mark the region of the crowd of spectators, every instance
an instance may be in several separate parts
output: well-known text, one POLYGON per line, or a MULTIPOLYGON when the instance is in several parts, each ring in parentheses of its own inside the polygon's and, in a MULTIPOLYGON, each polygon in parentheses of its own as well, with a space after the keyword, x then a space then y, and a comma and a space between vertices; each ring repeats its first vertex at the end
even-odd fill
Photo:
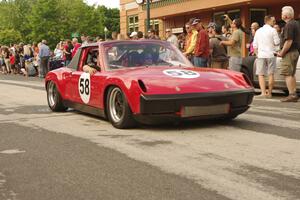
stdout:
MULTIPOLYGON (((294 22, 294 11, 292 7, 287 6, 282 9, 282 20, 277 19, 273 16, 265 16, 265 26, 260 27, 259 23, 253 22, 248 30, 242 26, 242 19, 230 19, 228 15, 224 15, 224 26, 211 22, 205 27, 201 19, 195 18, 190 19, 185 25, 183 33, 178 35, 173 34, 171 28, 165 29, 165 36, 164 40, 168 41, 181 50, 186 57, 192 62, 195 67, 207 67, 223 69, 227 69, 235 71, 241 71, 241 68, 244 48, 248 49, 248 56, 257 56, 257 69, 256 73, 259 77, 259 81, 262 91, 261 97, 271 97, 274 78, 274 74, 276 66, 275 55, 285 58, 292 50, 297 60, 287 60, 287 65, 291 67, 283 70, 281 74, 285 76, 290 95, 288 100, 299 100, 295 93, 295 71, 297 62, 299 55, 298 51, 300 48, 300 32, 299 27, 294 22), (269 76, 269 90, 267 90, 264 81, 264 76, 269 76), (249 40, 246 43, 244 34, 248 35, 249 40), (292 44, 284 44, 292 40, 292 44)), ((0 60, 1 72, 5 74, 9 73, 29 75, 38 75, 42 79, 49 70, 49 59, 60 60, 67 66, 80 46, 97 41, 102 41, 98 37, 93 41, 90 37, 82 35, 80 39, 82 43, 79 43, 77 38, 70 40, 60 41, 56 46, 55 51, 50 51, 45 39, 36 45, 36 43, 24 45, 23 43, 11 45, 10 47, 0 46, 0 60)), ((124 35, 113 32, 111 36, 112 40, 137 40, 146 39, 161 40, 157 30, 150 30, 145 34, 140 31, 131 33, 124 35)))
MULTIPOLYGON (((289 96, 281 101, 286 102, 294 102, 299 100, 296 91, 296 80, 295 76, 296 70, 296 65, 299 58, 300 44, 300 24, 294 20, 294 12, 293 8, 289 6, 282 7, 282 18, 276 20, 274 16, 268 15, 264 17, 264 24, 261 28, 258 22, 253 22, 248 30, 243 26, 240 18, 232 19, 227 15, 223 15, 224 25, 217 24, 211 21, 207 26, 198 18, 191 18, 185 25, 183 33, 178 35, 173 34, 170 28, 165 30, 165 39, 180 49, 187 58, 192 62, 195 67, 226 69, 240 72, 244 55, 244 49, 248 50, 247 56, 256 57, 255 66, 256 64, 256 74, 259 78, 259 84, 261 89, 261 93, 257 98, 272 98, 272 93, 274 82, 274 74, 277 68, 276 63, 276 56, 282 57, 281 68, 280 74, 285 77, 287 87, 289 91, 289 96), (266 88, 265 79, 268 75, 268 91, 266 88), (248 41, 244 41, 245 35, 248 35, 248 41)), ((156 30, 150 30, 145 35, 142 31, 132 32, 127 35, 127 39, 134 40, 152 39, 157 40, 161 39, 156 30)), ((118 39, 125 37, 120 34, 115 37, 118 39)))
POLYGON ((77 38, 74 38, 71 40, 60 41, 56 46, 54 50, 50 50, 46 40, 43 40, 37 44, 38 43, 27 44, 21 43, 17 44, 13 44, 9 46, 0 45, 0 73, 5 74, 20 74, 26 76, 38 76, 44 78, 47 73, 51 68, 49 65, 51 60, 58 61, 58 65, 68 65, 72 59, 79 47, 86 44, 96 42, 87 36, 82 35, 81 38, 82 44, 79 43, 77 38))

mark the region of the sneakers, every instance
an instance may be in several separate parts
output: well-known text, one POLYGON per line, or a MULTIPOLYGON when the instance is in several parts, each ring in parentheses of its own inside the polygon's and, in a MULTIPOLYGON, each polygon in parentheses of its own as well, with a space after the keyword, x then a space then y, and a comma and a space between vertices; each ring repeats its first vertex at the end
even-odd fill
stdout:
POLYGON ((298 94, 290 94, 290 95, 283 99, 281 99, 281 102, 297 102, 299 98, 297 95, 298 94))

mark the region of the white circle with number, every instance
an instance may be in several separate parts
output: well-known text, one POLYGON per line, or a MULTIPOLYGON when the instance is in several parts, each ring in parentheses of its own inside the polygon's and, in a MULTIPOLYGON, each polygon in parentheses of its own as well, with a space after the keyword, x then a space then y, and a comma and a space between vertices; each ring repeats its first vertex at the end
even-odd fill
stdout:
POLYGON ((91 90, 90 87, 91 89, 90 82, 90 74, 88 73, 83 73, 80 77, 78 83, 78 88, 80 96, 82 100, 85 104, 88 104, 90 99, 91 90))
POLYGON ((163 71, 163 73, 166 75, 177 78, 181 78, 190 79, 199 77, 200 75, 199 73, 191 70, 177 69, 168 69, 163 71))

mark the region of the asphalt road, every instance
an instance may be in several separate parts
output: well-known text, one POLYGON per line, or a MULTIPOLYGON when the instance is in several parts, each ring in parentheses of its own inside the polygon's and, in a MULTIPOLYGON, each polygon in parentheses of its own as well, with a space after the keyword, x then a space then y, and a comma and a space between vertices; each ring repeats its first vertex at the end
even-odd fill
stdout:
POLYGON ((300 199, 300 103, 282 103, 278 100, 284 96, 278 94, 272 99, 256 99, 249 111, 230 123, 210 122, 193 122, 176 125, 152 126, 141 126, 135 129, 127 130, 119 130, 112 127, 107 121, 71 110, 64 113, 53 113, 48 109, 45 92, 42 80, 35 78, 27 78, 19 76, 7 76, 0 74, 0 200, 90 200, 94 199, 131 200, 170 200, 208 200, 212 199, 271 200, 283 199, 290 200, 300 199))

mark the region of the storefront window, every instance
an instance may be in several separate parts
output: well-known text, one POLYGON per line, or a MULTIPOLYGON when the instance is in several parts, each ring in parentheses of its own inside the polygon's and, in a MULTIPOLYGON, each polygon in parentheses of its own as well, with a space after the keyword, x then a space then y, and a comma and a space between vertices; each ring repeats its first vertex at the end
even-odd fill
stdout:
POLYGON ((222 25, 224 25, 225 21, 224 20, 224 16, 225 12, 216 12, 218 13, 214 13, 213 17, 213 21, 217 24, 222 25))
POLYGON ((231 10, 227 12, 228 16, 231 17, 229 18, 233 20, 239 18, 240 18, 241 14, 240 16, 240 10, 238 9, 234 10, 231 10))
POLYGON ((250 10, 250 19, 251 23, 256 22, 258 22, 260 26, 263 26, 264 24, 264 18, 267 14, 267 9, 261 9, 253 8, 251 9, 250 10))
POLYGON ((227 14, 230 18, 230 19, 234 20, 235 19, 240 18, 240 10, 238 9, 234 10, 230 10, 226 12, 225 11, 223 12, 217 12, 213 14, 213 21, 218 24, 220 25, 224 25, 225 23, 224 19, 224 15, 227 14))
MULTIPOLYGON (((150 29, 152 29, 158 32, 159 30, 159 20, 155 19, 151 20, 150 21, 150 29)), ((147 20, 145 20, 145 31, 146 33, 147 25, 147 20)))
POLYGON ((139 20, 137 15, 133 15, 135 16, 129 16, 128 19, 128 32, 130 33, 134 31, 138 31, 138 26, 139 28, 138 22, 139 20))
POLYGON ((152 29, 158 31, 159 31, 159 20, 150 20, 150 29, 152 29))

